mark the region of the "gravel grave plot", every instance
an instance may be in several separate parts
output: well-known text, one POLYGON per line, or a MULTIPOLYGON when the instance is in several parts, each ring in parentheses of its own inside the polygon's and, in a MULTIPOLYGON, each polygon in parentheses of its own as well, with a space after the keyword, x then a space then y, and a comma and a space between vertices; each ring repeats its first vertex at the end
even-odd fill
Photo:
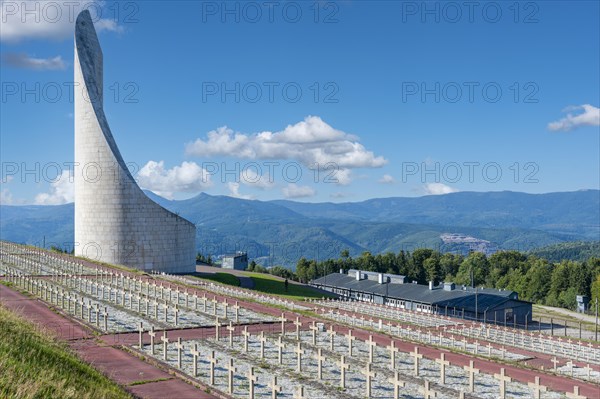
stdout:
POLYGON ((504 330, 489 326, 486 330, 486 326, 476 327, 465 326, 464 328, 452 329, 452 332, 469 337, 489 340, 507 345, 521 347, 533 351, 541 353, 548 353, 595 364, 600 364, 600 349, 575 340, 565 340, 559 337, 560 341, 553 339, 543 334, 522 334, 519 332, 515 334, 511 329, 504 330))
MULTIPOLYGON (((482 398, 497 399, 499 395, 499 387, 498 382, 492 375, 478 374, 475 377, 475 395, 482 398)), ((451 365, 446 367, 446 382, 444 386, 460 391, 468 392, 468 375, 461 367, 451 365)), ((440 365, 433 360, 422 358, 420 362, 420 377, 425 378, 433 382, 439 382, 440 374, 440 365)), ((399 352, 396 355, 396 370, 408 376, 414 376, 414 358, 407 353, 399 352)), ((389 369, 391 360, 388 349, 377 346, 374 351, 373 357, 375 370, 382 370, 389 369)), ((525 384, 518 382, 507 383, 507 397, 518 398, 531 398, 533 391, 525 384)), ((369 356, 368 343, 357 339, 353 343, 353 354, 352 359, 357 360, 363 364, 367 361, 369 356)), ((348 356, 348 339, 344 336, 339 334, 334 337, 334 352, 348 356)), ((329 335, 325 333, 318 333, 317 338, 317 346, 329 349, 330 345, 329 335)), ((542 394, 541 398, 561 398, 566 396, 559 393, 550 391, 542 394)), ((312 333, 303 332, 300 339, 307 345, 312 344, 312 333)), ((295 332, 285 335, 291 339, 295 339, 295 332)))
POLYGON ((85 266, 69 258, 51 254, 38 250, 34 250, 3 242, 0 245, 0 262, 19 269, 25 274, 48 275, 59 273, 84 274, 91 274, 95 273, 96 269, 85 266))
POLYGON ((365 315, 366 316, 407 322, 423 326, 431 327, 457 325, 455 321, 445 319, 439 316, 426 314, 420 314, 389 306, 382 306, 370 304, 362 302, 354 302, 339 300, 318 300, 310 302, 329 308, 344 310, 365 315))
MULTIPOLYGON (((225 393, 229 392, 228 366, 230 359, 234 358, 234 365, 235 369, 233 387, 233 396, 237 398, 249 398, 249 382, 247 378, 250 367, 254 367, 254 373, 257 378, 254 388, 255 392, 255 398, 272 398, 272 390, 269 386, 273 381, 273 376, 277 376, 277 384, 282 388, 277 398, 293 398, 299 385, 304 387, 304 397, 309 398, 331 398, 342 399, 352 397, 333 386, 313 383, 305 373, 294 373, 280 367, 275 367, 269 362, 256 362, 247 355, 242 353, 243 345, 240 340, 236 340, 233 350, 227 347, 222 339, 218 344, 213 340, 190 340, 183 342, 184 348, 182 352, 182 371, 188 375, 193 377, 193 356, 190 351, 194 344, 198 345, 199 352, 196 378, 206 384, 210 384, 210 365, 209 356, 213 350, 216 361, 214 376, 214 388, 225 393)), ((170 343, 167 350, 168 358, 167 362, 171 367, 178 368, 177 356, 178 352, 175 343, 170 343)), ((151 355, 149 345, 144 345, 143 351, 147 355, 164 362, 164 354, 163 343, 155 344, 155 354, 151 355)), ((292 352, 290 351, 285 356, 291 356, 292 352)), ((248 346, 256 346, 252 344, 248 346)))
MULTIPOLYGON (((264 322, 273 322, 278 320, 277 318, 267 314, 263 314, 240 307, 238 311, 238 322, 244 324, 252 324, 264 322)), ((227 313, 225 314, 224 306, 222 302, 217 302, 215 311, 215 304, 211 301, 206 301, 206 312, 203 313, 208 317, 212 317, 214 325, 215 312, 218 317, 235 322, 235 310, 232 304, 228 304, 227 313)), ((180 308, 184 309, 186 304, 184 297, 180 296, 177 303, 180 308)), ((200 299, 198 302, 198 309, 193 311, 201 314, 200 310, 202 307, 200 299)), ((188 304, 191 308, 194 305, 190 299, 188 304)))
MULTIPOLYGON (((283 388, 278 398, 293 398, 297 386, 303 386, 306 398, 366 398, 366 378, 363 373, 368 357, 368 345, 359 340, 354 341, 352 357, 347 355, 347 339, 342 336, 335 336, 335 352, 329 352, 329 335, 321 333, 317 334, 317 345, 323 349, 322 378, 318 379, 317 349, 312 346, 312 333, 301 332, 303 354, 301 372, 297 372, 297 343, 294 332, 287 334, 284 340, 285 347, 282 351, 282 365, 278 363, 277 335, 269 335, 264 346, 264 358, 261 359, 261 346, 258 334, 250 336, 248 343, 248 352, 244 352, 244 338, 236 335, 230 348, 228 336, 222 336, 218 343, 214 339, 182 341, 182 371, 191 376, 193 372, 193 357, 189 350, 196 344, 199 348, 198 377, 203 383, 209 383, 209 355, 213 350, 218 363, 215 372, 215 388, 228 393, 227 365, 232 357, 236 370, 234 384, 234 396, 247 398, 249 389, 247 375, 252 365, 258 379, 255 388, 255 398, 270 398, 272 393, 269 386, 275 374, 278 379, 277 383, 283 388), (338 362, 341 354, 345 354, 349 368, 346 372, 346 389, 339 388, 340 374, 338 362)), ((407 354, 400 352, 396 355, 396 369, 407 382, 401 393, 401 398, 422 398, 422 380, 426 379, 433 383, 439 383, 440 373, 438 364, 432 360, 420 359, 420 377, 413 377, 413 359, 407 354)), ((393 399, 393 386, 390 381, 389 355, 384 348, 375 348, 373 368, 375 373, 371 383, 371 398, 393 399)), ((438 392, 438 398, 456 398, 458 391, 468 391, 468 376, 461 367, 447 365, 445 387, 456 391, 438 392)), ((488 399, 497 399, 499 395, 499 383, 492 375, 478 374, 475 378, 475 396, 488 399)), ((507 398, 532 398, 532 390, 524 384, 517 382, 507 383, 507 398)), ((175 343, 169 343, 167 351, 169 365, 177 369, 178 350, 175 343)), ((164 362, 163 343, 156 337, 154 358, 164 362)), ((541 398, 552 399, 566 397, 556 392, 543 392, 541 398)), ((150 345, 144 345, 143 352, 150 356, 150 345)))
MULTIPOLYGON (((89 295, 66 288, 49 280, 42 280, 46 284, 53 289, 64 289, 65 294, 77 294, 77 302, 59 299, 57 294, 49 295, 47 300, 43 297, 43 293, 38 294, 33 290, 28 290, 26 286, 19 287, 32 293, 45 302, 59 307, 76 318, 81 320, 86 324, 104 331, 113 333, 135 331, 137 330, 140 322, 148 323, 147 319, 126 310, 116 307, 112 304, 105 301, 100 301, 93 296, 89 295), (106 330, 104 327, 104 316, 105 311, 107 315, 106 330), (84 300, 83 315, 81 309, 80 299, 84 300), (98 320, 96 317, 96 304, 98 305, 99 311, 98 320), (88 303, 91 303, 91 309, 86 308, 88 303)), ((34 281, 42 281, 38 279, 31 279, 34 281)))
POLYGON ((594 382, 600 384, 600 372, 590 369, 586 367, 578 367, 574 365, 571 367, 564 365, 565 366, 560 366, 556 369, 560 374, 575 378, 586 381, 594 382))
MULTIPOLYGON (((433 333, 429 335, 414 329, 408 330, 408 327, 400 327, 392 325, 382 324, 380 329, 379 322, 365 320, 362 325, 358 324, 357 327, 365 327, 380 331, 385 332, 393 336, 434 346, 441 346, 460 350, 471 353, 475 353, 476 348, 474 343, 464 343, 458 339, 452 340, 448 337, 444 336, 440 338, 439 334, 433 333)), ((492 348, 490 353, 489 348, 481 344, 477 346, 477 353, 479 356, 499 358, 512 361, 517 361, 531 358, 517 353, 513 353, 508 349, 504 352, 497 348, 492 348)), ((324 316, 340 322, 348 323, 348 318, 334 313, 329 313, 324 316)))
MULTIPOLYGON (((57 299, 58 294, 48 295, 48 301, 43 296, 41 291, 39 297, 44 301, 53 305, 58 306, 90 326, 112 333, 138 331, 140 321, 146 326, 153 326, 161 328, 170 328, 175 326, 174 314, 171 310, 166 321, 153 319, 143 313, 128 308, 131 304, 131 299, 125 301, 125 306, 117 305, 108 299, 100 299, 97 295, 93 295, 81 290, 71 288, 52 280, 31 278, 34 282, 42 283, 49 288, 77 297, 77 303, 57 299), (90 317, 88 309, 85 305, 82 318, 80 300, 86 304, 91 303, 92 309, 90 317), (96 304, 100 311, 98 322, 96 318, 96 304), (106 329, 105 330, 103 312, 107 313, 106 329), (52 296, 54 299, 51 303, 52 296)), ((180 309, 177 326, 181 328, 201 326, 211 326, 215 325, 215 319, 198 313, 180 309)), ((150 306, 152 316, 154 312, 154 306, 150 306)), ((26 286, 20 287, 31 292, 26 286)), ((115 298, 116 291, 110 297, 115 298)), ((165 313, 158 311, 161 317, 165 313)))
MULTIPOLYGON (((185 298, 180 295, 177 323, 175 319, 174 305, 175 300, 171 301, 165 318, 165 303, 149 301, 146 309, 146 299, 132 296, 130 290, 128 295, 124 295, 123 288, 101 289, 91 284, 81 284, 82 281, 96 281, 90 278, 81 278, 78 284, 63 275, 57 279, 51 279, 31 278, 31 280, 68 295, 76 296, 78 300, 83 299, 86 304, 91 302, 94 309, 98 305, 100 312, 100 321, 96 323, 96 312, 92 310, 92 324, 88 316, 81 317, 80 305, 71 304, 71 308, 78 306, 78 317, 86 323, 110 333, 137 331, 140 321, 146 326, 154 325, 159 328, 183 328, 207 326, 215 326, 216 316, 210 313, 216 312, 221 318, 219 323, 224 323, 225 309, 224 304, 207 301, 205 313, 185 306, 185 298), (108 315, 105 329, 103 314, 105 310, 108 315)), ((275 321, 275 317, 240 308, 238 314, 238 323, 257 323, 275 321)), ((228 320, 235 321, 235 310, 231 304, 227 310, 228 320)), ((2 268, 7 272, 14 273, 18 270, 3 264, 2 268)), ((84 306, 84 312, 86 316, 89 311, 84 306)), ((68 300, 65 299, 65 308, 68 308, 68 300)), ((109 288, 105 284, 103 288, 109 288)))
POLYGON ((86 274, 94 274, 96 270, 84 266, 67 264, 62 263, 51 258, 46 258, 47 263, 41 263, 28 258, 25 264, 19 264, 7 261, 0 261, 0 274, 6 274, 12 270, 12 272, 18 272, 25 275, 31 275, 50 276, 59 273, 86 274))
POLYGON ((156 275, 165 280, 175 282, 182 282, 189 285, 199 287, 204 290, 219 294, 248 299, 261 303, 269 305, 281 306, 293 310, 311 310, 311 308, 306 306, 300 305, 295 302, 286 299, 259 294, 254 293, 250 291, 239 288, 231 287, 218 284, 201 281, 197 279, 181 276, 172 275, 161 273, 161 274, 156 275))

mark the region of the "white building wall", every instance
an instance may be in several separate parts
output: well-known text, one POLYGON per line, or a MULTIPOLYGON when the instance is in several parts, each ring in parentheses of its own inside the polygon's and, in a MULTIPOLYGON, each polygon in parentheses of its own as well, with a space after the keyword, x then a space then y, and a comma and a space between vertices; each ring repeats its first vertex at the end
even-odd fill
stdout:
POLYGON ((103 111, 103 62, 102 53, 89 12, 84 10, 77 18, 75 34, 74 98, 75 104, 75 254, 110 263, 148 270, 157 270, 174 273, 195 271, 195 243, 196 229, 194 224, 163 208, 145 195, 128 171, 114 140, 103 111))

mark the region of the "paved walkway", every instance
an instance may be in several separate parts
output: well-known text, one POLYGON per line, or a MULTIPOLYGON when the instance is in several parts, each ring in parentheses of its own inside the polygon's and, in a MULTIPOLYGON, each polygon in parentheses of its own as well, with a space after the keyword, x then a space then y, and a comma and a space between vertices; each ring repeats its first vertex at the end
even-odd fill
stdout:
POLYGON ((108 343, 103 340, 99 342, 94 339, 91 331, 75 321, 54 312, 41 301, 26 296, 3 285, 0 285, 0 302, 7 308, 27 319, 55 333, 59 339, 66 340, 71 348, 84 360, 122 386, 129 392, 138 397, 150 399, 179 398, 194 398, 207 399, 215 397, 157 368, 118 348, 119 343, 108 343), (142 383, 143 381, 162 380, 157 382, 142 383), (130 386, 133 382, 139 385, 130 386))

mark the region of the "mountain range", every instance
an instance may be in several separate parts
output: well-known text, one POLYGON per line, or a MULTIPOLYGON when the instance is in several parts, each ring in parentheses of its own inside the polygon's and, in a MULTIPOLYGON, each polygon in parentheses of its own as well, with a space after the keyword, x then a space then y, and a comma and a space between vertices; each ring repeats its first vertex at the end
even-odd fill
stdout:
MULTIPOLYGON (((156 202, 196 224, 198 251, 213 257, 238 250, 247 251, 250 257, 267 266, 279 264, 293 267, 301 256, 321 260, 338 256, 341 250, 348 249, 352 255, 367 251, 378 253, 428 247, 444 251, 467 251, 476 245, 477 250, 516 249, 525 251, 553 244, 572 241, 600 241, 600 190, 582 190, 581 191, 540 194, 530 194, 515 192, 464 192, 418 197, 400 197, 375 199, 359 202, 337 203, 309 203, 284 200, 266 201, 240 199, 226 196, 214 196, 203 193, 187 200, 168 200, 150 192, 145 193, 156 202), (449 234, 466 238, 465 242, 444 240, 449 234)), ((54 206, 18 206, 0 205, 0 238, 4 240, 41 245, 69 248, 73 241, 73 203, 54 206)))

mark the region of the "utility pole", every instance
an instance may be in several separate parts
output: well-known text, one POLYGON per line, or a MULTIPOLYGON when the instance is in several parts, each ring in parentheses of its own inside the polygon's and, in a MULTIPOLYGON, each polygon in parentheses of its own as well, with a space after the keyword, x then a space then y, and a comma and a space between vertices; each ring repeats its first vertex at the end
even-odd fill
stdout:
POLYGON ((596 342, 598 342, 598 298, 596 298, 596 342))
POLYGON ((478 294, 477 287, 475 287, 475 316, 477 322, 478 320, 478 294))

